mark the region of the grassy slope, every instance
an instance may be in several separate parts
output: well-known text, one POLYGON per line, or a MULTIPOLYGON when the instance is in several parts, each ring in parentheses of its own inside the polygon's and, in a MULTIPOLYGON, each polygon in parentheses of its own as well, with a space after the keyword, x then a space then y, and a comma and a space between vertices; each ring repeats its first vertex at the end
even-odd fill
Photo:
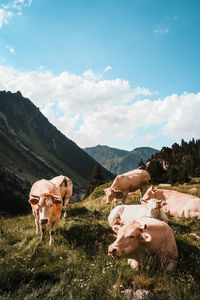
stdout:
MULTIPOLYGON (((176 271, 172 273, 167 273, 164 267, 157 264, 153 258, 147 258, 147 261, 138 272, 131 270, 127 263, 127 259, 113 260, 107 256, 108 245, 113 242, 113 238, 107 235, 112 232, 107 223, 107 216, 110 210, 110 206, 106 206, 100 199, 94 199, 103 195, 102 186, 95 190, 91 198, 70 206, 67 221, 61 220, 57 229, 55 237, 55 246, 48 247, 48 235, 43 243, 35 234, 34 220, 32 215, 7 219, 0 219, 0 299, 74 299, 133 299, 130 295, 124 295, 124 291, 129 287, 147 289, 153 292, 154 299, 199 299, 200 291, 199 279, 200 275, 200 241, 195 239, 190 233, 200 234, 200 225, 198 220, 187 219, 183 218, 177 219, 170 218, 170 224, 174 231, 179 252, 179 263, 176 271)), ((128 203, 135 203, 139 198, 139 193, 134 193, 128 203)), ((200 186, 197 193, 200 197, 200 186)))

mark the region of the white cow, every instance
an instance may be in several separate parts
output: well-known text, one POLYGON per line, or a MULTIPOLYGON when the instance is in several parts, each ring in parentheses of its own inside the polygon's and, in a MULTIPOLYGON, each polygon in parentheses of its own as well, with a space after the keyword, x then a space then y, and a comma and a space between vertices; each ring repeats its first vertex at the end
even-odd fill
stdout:
POLYGON ((167 264, 167 270, 173 270, 176 266, 177 262, 178 254, 177 248, 173 232, 167 223, 153 218, 147 217, 143 217, 128 223, 123 226, 117 225, 114 226, 114 230, 117 234, 115 242, 109 246, 108 251, 108 255, 115 257, 124 257, 129 258, 128 262, 133 269, 137 268, 141 264, 143 259, 149 254, 155 254, 159 257, 161 261, 167 264))
POLYGON ((53 235, 55 232, 58 223, 60 219, 62 208, 62 201, 60 192, 56 185, 49 181, 44 179, 37 181, 32 185, 29 196, 29 202, 31 205, 33 214, 35 218, 36 230, 37 235, 41 230, 41 239, 43 239, 45 230, 47 225, 51 225, 50 232, 50 240, 49 244, 51 245, 53 242, 53 235))
POLYGON ((149 173, 145 170, 138 169, 134 169, 134 170, 128 172, 117 176, 113 182, 110 188, 104 190, 105 193, 107 198, 106 201, 107 204, 111 203, 114 198, 118 199, 122 198, 122 202, 125 203, 125 200, 129 192, 133 192, 139 189, 140 189, 142 195, 142 197, 150 185, 149 183, 150 177, 149 173))
POLYGON ((112 227, 116 224, 124 224, 130 221, 134 220, 138 218, 147 216, 162 220, 168 223, 168 219, 165 213, 162 208, 165 203, 159 200, 155 199, 151 199, 144 205, 121 205, 117 206, 113 209, 111 211, 108 217, 108 222, 111 227, 112 227))
POLYGON ((63 200, 64 213, 64 217, 68 216, 67 215, 67 210, 69 201, 72 195, 73 188, 73 184, 71 180, 67 177, 62 175, 58 176, 57 176, 51 179, 50 182, 54 183, 60 190, 61 196, 63 200))
POLYGON ((163 198, 166 203, 166 204, 164 208, 165 212, 169 213, 171 216, 178 217, 195 218, 200 219, 200 198, 197 197, 193 195, 182 193, 177 191, 171 190, 158 189, 153 187, 150 187, 145 194, 142 199, 142 201, 148 202, 150 199, 155 198, 159 200, 163 198))

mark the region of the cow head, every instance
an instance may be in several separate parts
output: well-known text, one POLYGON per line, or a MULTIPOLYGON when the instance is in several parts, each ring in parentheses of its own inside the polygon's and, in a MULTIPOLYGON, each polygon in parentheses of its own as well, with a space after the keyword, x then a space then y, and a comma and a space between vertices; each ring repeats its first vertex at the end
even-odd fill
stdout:
POLYGON ((110 204, 114 198, 114 192, 111 187, 110 188, 104 189, 104 191, 106 195, 106 204, 110 204))
POLYGON ((163 205, 165 201, 166 200, 162 190, 160 190, 151 186, 146 192, 141 200, 141 202, 145 203, 146 202, 153 198, 158 200, 163 201, 163 205))
POLYGON ((29 198, 29 203, 34 206, 36 205, 38 210, 39 218, 40 223, 44 225, 45 224, 49 223, 53 214, 53 209, 55 205, 59 205, 62 204, 62 200, 59 196, 53 195, 49 193, 44 193, 39 196, 31 195, 30 200, 29 198))
POLYGON ((114 198, 119 199, 121 199, 123 197, 123 193, 119 191, 114 190, 110 187, 111 188, 104 189, 104 191, 106 195, 106 204, 110 204, 114 198))
POLYGON ((151 240, 151 235, 147 232, 144 231, 147 229, 147 225, 142 225, 135 221, 131 221, 133 222, 128 223, 123 226, 117 225, 113 226, 113 230, 117 233, 117 238, 114 243, 109 246, 108 251, 108 255, 110 255, 113 257, 121 257, 121 256, 130 258, 140 245, 141 243, 144 244, 149 243, 151 240))

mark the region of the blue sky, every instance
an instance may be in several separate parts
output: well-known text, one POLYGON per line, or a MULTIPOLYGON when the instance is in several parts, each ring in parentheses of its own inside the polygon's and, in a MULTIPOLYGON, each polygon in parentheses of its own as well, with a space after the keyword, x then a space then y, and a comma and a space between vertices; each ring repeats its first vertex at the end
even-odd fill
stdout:
POLYGON ((57 128, 82 147, 106 144, 110 146, 129 150, 141 146, 148 146, 160 149, 163 146, 171 146, 174 142, 178 142, 182 139, 200 138, 200 122, 198 114, 200 107, 200 0, 167 0, 63 0, 0 0, 0 89, 14 92, 20 90, 24 96, 29 98, 35 105, 39 106, 41 110, 57 128))

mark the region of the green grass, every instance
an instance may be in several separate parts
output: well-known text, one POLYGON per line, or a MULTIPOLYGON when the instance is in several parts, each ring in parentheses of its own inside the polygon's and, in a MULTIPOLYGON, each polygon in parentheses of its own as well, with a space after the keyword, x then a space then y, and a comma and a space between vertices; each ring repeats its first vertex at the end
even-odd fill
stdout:
MULTIPOLYGON (((107 217, 111 209, 110 205, 106 205, 99 197, 103 196, 102 190, 104 186, 98 188, 91 196, 80 203, 74 204, 69 207, 67 220, 61 220, 58 226, 55 237, 55 243, 51 248, 48 244, 49 238, 47 233, 45 241, 41 242, 39 236, 35 236, 35 226, 33 216, 31 215, 6 219, 0 219, 0 300, 7 299, 22 299, 26 300, 37 299, 132 299, 130 295, 125 295, 124 291, 130 287, 134 290, 145 289, 153 292, 153 299, 187 300, 192 299, 199 299, 200 291, 200 241, 190 233, 200 234, 200 224, 199 220, 181 218, 175 219, 170 217, 170 225, 174 231, 179 253, 179 261, 176 271, 170 273, 166 272, 165 267, 159 264, 154 257, 147 257, 139 271, 133 271, 127 264, 127 259, 113 260, 107 256, 108 245, 112 243, 114 239, 108 235, 112 232, 107 222, 107 217)), ((139 199, 139 193, 134 193, 127 202, 134 203, 139 199)))

